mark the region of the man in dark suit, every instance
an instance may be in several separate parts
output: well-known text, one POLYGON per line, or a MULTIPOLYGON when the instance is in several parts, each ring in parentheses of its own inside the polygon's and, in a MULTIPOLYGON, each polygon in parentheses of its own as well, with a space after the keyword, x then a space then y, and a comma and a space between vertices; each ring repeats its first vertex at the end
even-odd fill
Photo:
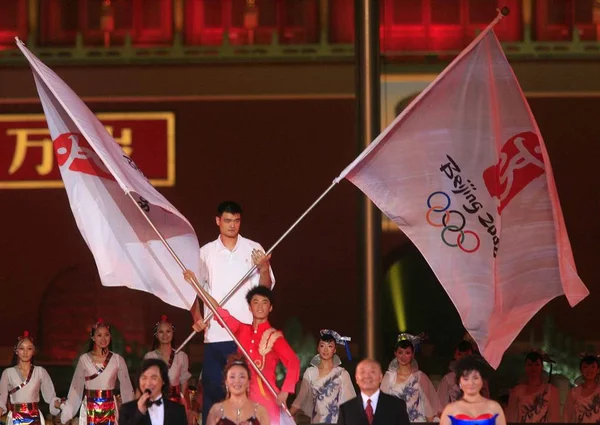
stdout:
POLYGON ((355 377, 360 390, 360 395, 344 403, 340 407, 340 412, 337 424, 346 425, 410 425, 405 402, 399 398, 388 395, 380 391, 380 386, 383 376, 380 364, 373 360, 367 359, 360 362, 357 367, 355 377))
POLYGON ((139 399, 123 404, 119 411, 119 417, 118 421, 120 425, 187 425, 187 421, 185 408, 181 405, 171 401, 166 398, 169 386, 168 368, 165 362, 159 359, 147 359, 142 362, 141 372, 138 383, 138 386, 142 395, 139 399))

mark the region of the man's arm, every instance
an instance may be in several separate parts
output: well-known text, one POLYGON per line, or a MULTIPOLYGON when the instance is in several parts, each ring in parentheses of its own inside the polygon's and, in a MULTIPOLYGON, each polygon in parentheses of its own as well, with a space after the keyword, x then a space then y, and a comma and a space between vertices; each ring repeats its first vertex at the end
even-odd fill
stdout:
POLYGON ((203 318, 202 312, 200 306, 200 301, 198 297, 197 296, 190 310, 190 312, 193 318, 194 323, 201 321, 203 318))
POLYGON ((262 249, 253 249, 251 256, 253 263, 257 267, 259 274, 259 285, 267 287, 272 288, 273 284, 273 280, 271 275, 271 271, 270 264, 271 254, 266 255, 262 249))
MULTIPOLYGON (((208 326, 203 323, 203 317, 201 313, 200 304, 200 300, 197 296, 195 300, 190 311, 193 317, 194 321, 193 329, 197 332, 201 332, 208 326)), ((215 309, 219 309, 219 304, 205 289, 201 289, 205 296, 215 309)), ((185 279, 189 282, 192 282, 195 278, 195 274, 190 270, 186 270, 183 274, 185 279)))
POLYGON ((259 284, 268 288, 271 288, 273 284, 270 273, 270 267, 268 264, 267 266, 262 268, 263 269, 259 269, 260 278, 259 279, 259 284))
POLYGON ((277 397, 277 404, 285 403, 289 394, 295 392, 295 386, 299 379, 300 367, 300 362, 298 357, 282 335, 276 340, 273 346, 273 350, 278 358, 283 364, 286 369, 286 375, 280 391, 277 397))
POLYGON ((276 340, 273 346, 273 350, 278 358, 283 364, 286 370, 286 376, 282 385, 281 390, 288 393, 294 393, 296 385, 299 379, 300 369, 300 360, 283 336, 276 340))

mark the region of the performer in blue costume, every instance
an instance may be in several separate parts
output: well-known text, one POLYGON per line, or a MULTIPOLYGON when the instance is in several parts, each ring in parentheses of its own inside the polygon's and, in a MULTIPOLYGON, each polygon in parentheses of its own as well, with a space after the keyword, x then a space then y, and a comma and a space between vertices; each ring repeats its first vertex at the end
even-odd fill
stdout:
POLYGON ((455 402, 448 404, 442 413, 440 425, 506 425, 506 419, 504 415, 502 407, 496 402, 486 398, 480 394, 484 384, 484 379, 485 365, 481 359, 473 356, 469 356, 461 359, 456 365, 456 379, 461 392, 459 398, 455 402))

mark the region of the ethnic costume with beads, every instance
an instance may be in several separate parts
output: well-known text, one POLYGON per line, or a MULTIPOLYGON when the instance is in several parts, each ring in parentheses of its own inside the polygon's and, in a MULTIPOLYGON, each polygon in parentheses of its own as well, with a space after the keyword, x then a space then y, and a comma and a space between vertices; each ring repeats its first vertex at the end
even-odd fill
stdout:
MULTIPOLYGON (((171 354, 167 363, 168 367, 168 372, 170 384, 169 389, 168 399, 178 403, 183 404, 181 388, 188 381, 191 376, 189 369, 189 360, 187 354, 181 351, 177 353, 172 349, 171 354)), ((159 350, 154 350, 145 354, 144 359, 159 359, 164 360, 159 350)))
POLYGON ((8 368, 4 370, 0 379, 0 411, 7 411, 7 401, 10 396, 11 408, 7 415, 6 425, 18 425, 22 424, 33 425, 44 424, 44 417, 40 413, 38 407, 40 390, 44 399, 49 406, 51 415, 57 415, 61 412, 53 406, 56 400, 60 400, 56 396, 54 387, 51 379, 47 372, 43 367, 31 365, 29 375, 25 377, 22 376, 20 371, 16 366, 8 368))
POLYGON ((125 403, 134 399, 134 393, 125 361, 121 356, 113 352, 109 352, 103 364, 95 364, 90 353, 86 353, 80 356, 70 388, 67 399, 63 406, 61 416, 61 422, 65 423, 71 419, 79 409, 79 425, 94 425, 98 424, 109 425, 116 425, 118 421, 118 411, 113 390, 114 390, 117 378, 120 384, 120 391, 122 402, 125 403))
MULTIPOLYGON (((238 339, 243 347, 247 350, 252 360, 257 366, 271 385, 276 389, 276 365, 280 360, 286 368, 286 375, 281 390, 291 394, 295 392, 295 386, 299 378, 300 366, 300 361, 283 336, 282 332, 271 327, 268 321, 260 324, 255 328, 251 325, 240 322, 226 310, 218 307, 218 312, 227 325, 238 339)), ((250 386, 249 398, 255 402, 262 404, 267 410, 270 418, 271 425, 279 425, 281 410, 272 394, 258 376, 252 376, 250 386)))

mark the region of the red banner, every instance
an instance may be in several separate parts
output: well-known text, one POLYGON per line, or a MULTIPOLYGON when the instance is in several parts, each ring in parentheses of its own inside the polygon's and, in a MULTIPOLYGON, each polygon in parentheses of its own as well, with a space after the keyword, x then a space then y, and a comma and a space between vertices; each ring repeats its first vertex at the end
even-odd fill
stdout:
MULTIPOLYGON (((44 114, 28 114, 26 115, 0 115, 0 189, 19 189, 62 188, 63 185, 44 114)), ((173 112, 120 112, 118 113, 97 113, 98 119, 104 124, 106 129, 121 146, 125 154, 131 158, 155 187, 164 187, 175 186, 175 118, 173 112)))

